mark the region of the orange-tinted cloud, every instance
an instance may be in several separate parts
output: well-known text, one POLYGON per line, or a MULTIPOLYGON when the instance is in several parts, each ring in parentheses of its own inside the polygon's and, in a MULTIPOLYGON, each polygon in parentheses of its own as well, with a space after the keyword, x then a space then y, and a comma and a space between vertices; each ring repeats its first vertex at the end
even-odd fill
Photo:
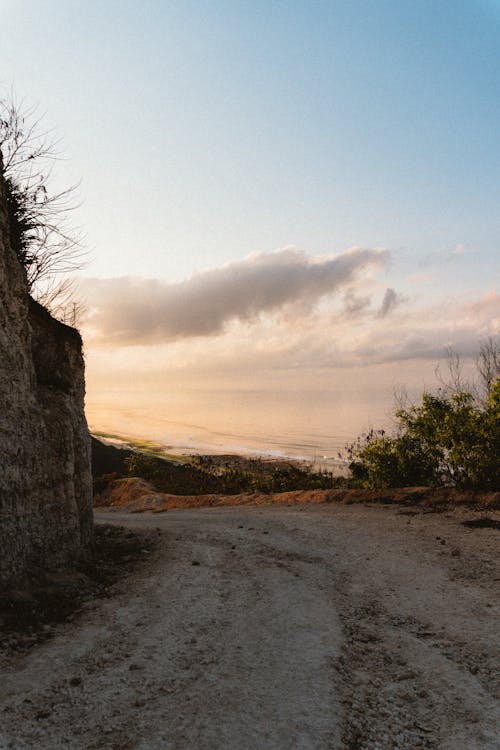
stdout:
POLYGON ((86 280, 83 284, 89 310, 88 322, 97 339, 119 345, 142 344, 165 342, 196 337, 212 337, 222 334, 232 321, 247 322, 257 320, 262 313, 274 313, 285 308, 313 306, 323 298, 354 282, 356 278, 370 268, 383 266, 387 262, 388 253, 378 249, 352 249, 334 256, 311 257, 296 249, 290 248, 266 254, 254 254, 242 260, 197 274, 182 282, 170 283, 154 279, 124 278, 86 280))

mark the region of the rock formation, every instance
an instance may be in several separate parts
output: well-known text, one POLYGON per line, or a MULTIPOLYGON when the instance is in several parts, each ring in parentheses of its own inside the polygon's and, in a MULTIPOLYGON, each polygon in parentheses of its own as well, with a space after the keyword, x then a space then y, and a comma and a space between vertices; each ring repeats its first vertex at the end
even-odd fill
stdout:
POLYGON ((88 554, 92 537, 92 482, 90 464, 90 441, 84 413, 84 367, 81 338, 77 331, 57 321, 42 307, 30 298, 24 270, 10 245, 4 183, 0 164, 0 587, 24 576, 33 568, 50 568, 67 564, 69 560, 88 554))

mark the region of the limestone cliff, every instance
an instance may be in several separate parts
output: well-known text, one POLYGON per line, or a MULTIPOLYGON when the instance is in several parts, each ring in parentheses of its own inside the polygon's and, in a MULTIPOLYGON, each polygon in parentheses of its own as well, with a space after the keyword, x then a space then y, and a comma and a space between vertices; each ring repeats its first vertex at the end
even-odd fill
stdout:
POLYGON ((84 413, 84 367, 81 338, 77 331, 53 319, 48 312, 29 297, 24 270, 10 247, 5 197, 5 183, 0 173, 0 587, 24 575, 33 567, 55 567, 88 553, 92 536, 92 487, 90 463, 90 441, 84 413))

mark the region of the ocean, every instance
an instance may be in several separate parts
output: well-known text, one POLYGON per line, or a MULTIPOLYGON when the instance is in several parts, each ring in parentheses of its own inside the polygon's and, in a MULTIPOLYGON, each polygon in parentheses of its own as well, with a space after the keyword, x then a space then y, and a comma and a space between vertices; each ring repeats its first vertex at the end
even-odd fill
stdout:
POLYGON ((338 453, 361 433, 372 427, 389 427, 393 400, 391 391, 375 399, 373 392, 363 394, 357 390, 337 392, 333 389, 321 390, 277 390, 174 388, 141 390, 135 386, 92 394, 87 400, 87 416, 90 429, 131 438, 152 440, 165 446, 166 450, 173 453, 231 453, 300 459, 327 467, 338 464, 338 453))

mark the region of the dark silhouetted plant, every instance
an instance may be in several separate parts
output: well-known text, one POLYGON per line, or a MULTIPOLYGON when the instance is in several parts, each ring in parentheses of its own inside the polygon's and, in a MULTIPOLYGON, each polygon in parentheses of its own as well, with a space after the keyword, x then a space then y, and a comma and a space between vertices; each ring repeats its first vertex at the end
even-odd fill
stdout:
POLYGON ((51 191, 51 164, 57 157, 57 142, 51 139, 51 134, 43 130, 40 118, 36 118, 36 108, 25 109, 12 98, 0 100, 0 145, 7 195, 7 206, 11 244, 25 270, 30 292, 38 301, 59 313, 59 317, 64 317, 63 301, 68 296, 68 282, 58 280, 61 275, 81 267, 84 255, 80 233, 72 227, 69 218, 76 207, 75 198, 76 185, 61 191, 51 191))

